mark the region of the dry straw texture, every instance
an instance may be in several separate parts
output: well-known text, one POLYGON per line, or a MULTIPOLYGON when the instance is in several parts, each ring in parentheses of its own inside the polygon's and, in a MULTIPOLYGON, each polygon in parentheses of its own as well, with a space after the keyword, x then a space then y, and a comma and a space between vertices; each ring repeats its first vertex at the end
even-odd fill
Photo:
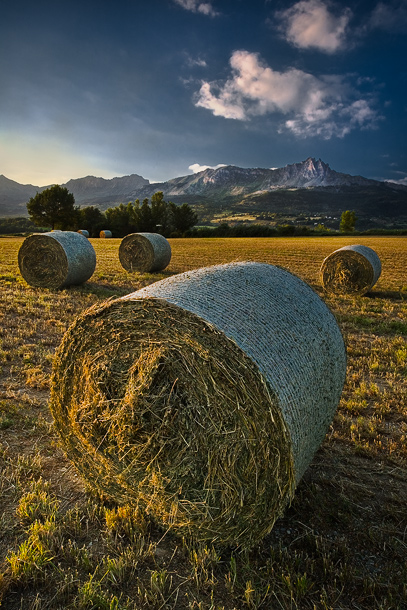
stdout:
POLYGON ((51 288, 59 288, 75 284, 80 284, 88 280, 92 275, 96 266, 96 256, 93 246, 85 237, 76 232, 64 231, 53 231, 48 233, 34 234, 25 239, 18 252, 18 263, 21 274, 28 284, 36 287, 51 288))
POLYGON ((320 272, 322 285, 327 292, 338 294, 363 294, 367 292, 372 288, 379 278, 381 273, 381 264, 380 259, 375 251, 367 246, 359 245, 349 245, 341 248, 332 253, 323 261, 320 272))
POLYGON ((51 408, 65 451, 86 480, 118 503, 137 503, 158 522, 182 535, 191 535, 197 539, 250 547, 267 535, 293 495, 296 486, 320 444, 333 417, 342 389, 346 367, 344 343, 335 319, 321 299, 302 280, 279 268, 259 263, 235 263, 196 270, 168 278, 125 297, 96 306, 83 313, 68 330, 56 354, 52 379, 51 408))
POLYGON ((155 233, 134 233, 126 236, 121 242, 119 249, 119 260, 124 269, 130 272, 136 271, 149 273, 163 270, 167 267, 171 259, 171 248, 169 243, 166 238, 159 234, 155 233))
POLYGON ((78 232, 79 233, 88 238, 89 238, 89 232, 85 229, 82 229, 78 230, 78 232))
POLYGON ((111 238, 112 236, 112 232, 109 230, 101 230, 99 236, 101 238, 111 238))

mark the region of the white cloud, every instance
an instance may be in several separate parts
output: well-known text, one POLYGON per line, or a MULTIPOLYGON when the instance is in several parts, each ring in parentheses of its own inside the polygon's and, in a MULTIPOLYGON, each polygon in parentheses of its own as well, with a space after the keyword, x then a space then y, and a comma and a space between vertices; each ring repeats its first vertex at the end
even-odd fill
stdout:
POLYGON ((286 40, 295 46, 302 49, 314 48, 327 53, 333 53, 345 47, 348 24, 352 16, 351 10, 345 6, 340 15, 333 14, 329 9, 332 3, 319 0, 301 0, 286 10, 277 12, 276 16, 281 22, 280 30, 284 33, 286 40))
POLYGON ((211 84, 207 82, 203 83, 199 92, 199 98, 195 105, 211 110, 215 116, 223 116, 224 118, 244 120, 246 118, 245 111, 241 98, 237 90, 233 91, 234 81, 227 81, 222 89, 220 89, 218 98, 213 95, 211 89, 211 84))
POLYGON ((178 5, 187 10, 191 11, 195 13, 201 13, 205 15, 214 17, 220 14, 213 8, 213 7, 211 2, 202 2, 199 0, 174 0, 178 5))
POLYGON ((221 167, 226 167, 226 164, 219 164, 215 166, 203 165, 201 165, 197 163, 190 165, 189 168, 194 174, 201 172, 207 169, 217 169, 221 167))
POLYGON ((405 178, 397 180, 388 180, 386 181, 390 182, 404 186, 407 186, 407 177, 405 177, 405 178))
POLYGON ((203 59, 199 57, 198 58, 194 58, 188 55, 187 54, 186 62, 187 60, 187 65, 190 67, 196 67, 194 66, 201 67, 207 67, 207 62, 203 59))
MULTIPOLYGON (((390 182, 404 186, 407 186, 407 176, 406 172, 402 171, 393 170, 393 173, 400 175, 402 177, 398 179, 385 179, 389 182, 390 182)), ((391 167, 398 167, 398 163, 394 162, 388 164, 391 167)), ((389 155, 383 155, 381 156, 388 157, 389 157, 389 155)))
POLYGON ((255 116, 276 113, 287 116, 284 126, 298 136, 316 135, 328 139, 334 136, 342 137, 355 128, 371 128, 375 126, 379 117, 369 98, 364 97, 341 76, 323 76, 318 78, 301 70, 291 68, 284 72, 275 71, 260 61, 259 55, 242 50, 233 52, 230 61, 233 76, 222 83, 203 82, 194 102, 196 106, 208 109, 216 116, 243 121, 255 116))

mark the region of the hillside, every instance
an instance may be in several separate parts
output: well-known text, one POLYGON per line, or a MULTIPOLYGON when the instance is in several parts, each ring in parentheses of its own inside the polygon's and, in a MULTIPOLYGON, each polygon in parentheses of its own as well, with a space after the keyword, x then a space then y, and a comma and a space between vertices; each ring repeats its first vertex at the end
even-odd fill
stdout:
MULTIPOLYGON (((338 217, 344 209, 354 209, 363 226, 390 226, 407 224, 407 187, 337 172, 320 159, 309 158, 302 162, 275 169, 255 168, 242 168, 234 166, 225 166, 215 169, 208 169, 196 174, 178 177, 165 182, 152 184, 137 174, 109 179, 98 178, 91 176, 71 180, 64 184, 75 197, 76 204, 82 206, 93 205, 103 209, 137 199, 150 198, 155 191, 163 191, 165 199, 180 203, 186 202, 195 207, 203 219, 208 220, 215 215, 235 214, 301 216, 327 216, 338 217)), ((26 203, 35 193, 47 188, 20 184, 0 175, 0 216, 26 215, 26 203)))

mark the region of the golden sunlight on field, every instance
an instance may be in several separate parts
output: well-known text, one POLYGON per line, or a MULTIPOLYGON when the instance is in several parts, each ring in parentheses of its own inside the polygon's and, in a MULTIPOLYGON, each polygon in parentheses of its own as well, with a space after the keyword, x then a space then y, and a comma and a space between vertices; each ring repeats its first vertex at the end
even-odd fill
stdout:
POLYGON ((23 238, 0 238, 0 603, 5 610, 82 608, 208 610, 280 609, 291 610, 326 609, 394 610, 405 607, 407 575, 407 237, 329 237, 325 238, 275 238, 171 239, 172 257, 169 266, 160 273, 129 273, 122 268, 118 255, 120 239, 91 239, 97 257, 96 271, 85 284, 59 290, 32 288, 21 277, 16 257, 23 238), (50 379, 54 356, 67 328, 89 307, 126 294, 164 278, 192 269, 235 261, 256 261, 280 266, 299 276, 317 292, 334 314, 346 344, 348 377, 332 425, 297 489, 292 503, 262 542, 249 552, 212 544, 201 545, 188 536, 181 540, 158 524, 139 507, 126 502, 118 506, 86 485, 62 451, 49 409, 50 379), (319 275, 323 259, 341 246, 359 243, 374 249, 381 259, 382 273, 376 285, 364 296, 337 296, 324 294, 319 275))

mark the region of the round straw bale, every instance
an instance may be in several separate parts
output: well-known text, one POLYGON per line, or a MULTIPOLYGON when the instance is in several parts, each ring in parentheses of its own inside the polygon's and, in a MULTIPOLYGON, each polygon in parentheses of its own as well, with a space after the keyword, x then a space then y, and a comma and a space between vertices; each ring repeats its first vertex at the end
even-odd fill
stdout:
POLYGON ((96 255, 93 247, 88 239, 76 232, 64 231, 55 231, 41 234, 33 234, 25 239, 18 252, 18 263, 21 274, 28 284, 32 286, 46 288, 59 288, 75 284, 80 284, 88 280, 92 275, 96 266, 96 255))
POLYGON ((109 230, 101 230, 99 236, 101 238, 111 238, 112 236, 112 232, 109 230))
POLYGON ((346 364, 344 342, 334 317, 314 291, 297 277, 272 265, 246 262, 215 266, 191 271, 159 281, 130 295, 98 305, 81 314, 67 331, 56 354, 53 371, 50 408, 65 451, 85 479, 117 503, 132 503, 141 507, 159 523, 182 535, 190 535, 199 540, 252 547, 269 532, 293 495, 296 486, 322 440, 333 417, 343 387, 346 364))
POLYGON ((119 252, 119 259, 124 269, 130 272, 136 271, 149 273, 163 270, 169 263, 171 259, 171 247, 166 238, 158 233, 136 233, 127 235, 120 243, 119 252))
POLYGON ((88 238, 89 238, 89 232, 85 229, 82 229, 78 230, 78 232, 79 233, 88 238))
POLYGON ((372 288, 379 278, 381 273, 381 265, 380 258, 374 250, 366 246, 357 244, 343 247, 335 251, 325 258, 320 269, 321 281, 324 288, 327 292, 335 294, 363 294, 367 292, 372 288))

